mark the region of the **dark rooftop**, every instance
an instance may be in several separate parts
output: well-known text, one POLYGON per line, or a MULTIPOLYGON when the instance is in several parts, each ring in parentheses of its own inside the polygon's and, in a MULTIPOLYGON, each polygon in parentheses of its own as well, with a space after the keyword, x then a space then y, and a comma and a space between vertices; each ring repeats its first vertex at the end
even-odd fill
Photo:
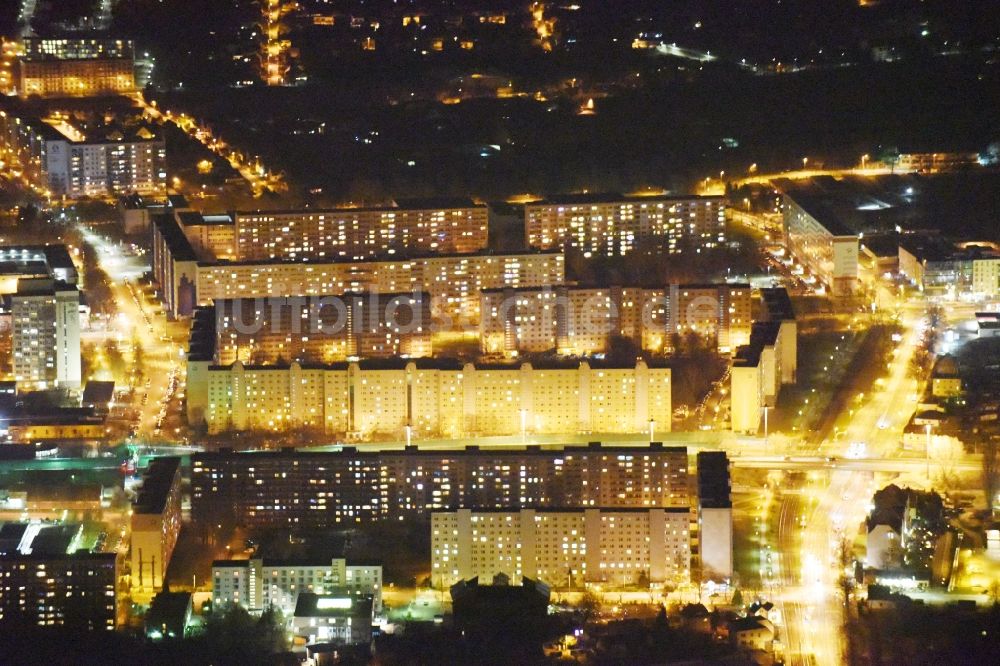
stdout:
POLYGON ((780 328, 780 321, 766 321, 762 322, 755 322, 752 326, 749 344, 738 348, 733 361, 733 367, 756 367, 760 362, 761 355, 765 347, 776 344, 780 328))
POLYGON ((572 193, 551 195, 542 200, 526 203, 525 207, 557 205, 578 205, 612 203, 631 203, 635 204, 650 203, 655 203, 663 201, 694 200, 716 201, 724 199, 720 196, 678 195, 632 196, 614 192, 605 192, 603 193, 572 193))
POLYGON ((335 595, 324 595, 308 592, 300 592, 297 597, 294 613, 294 617, 330 617, 361 618, 372 619, 373 597, 369 596, 335 595), (335 602, 326 605, 323 602, 335 602))
POLYGON ((699 502, 702 508, 732 508, 731 489, 729 467, 729 461, 726 453, 722 451, 705 451, 697 453, 697 478, 699 502))
POLYGON ((143 474, 142 484, 137 497, 133 503, 133 512, 138 513, 147 513, 154 514, 161 513, 165 510, 167 500, 181 461, 180 457, 161 457, 152 459, 143 474))
POLYGON ((768 320, 795 320, 795 315, 793 305, 786 289, 779 287, 774 288, 764 288, 760 289, 761 298, 765 306, 768 320))
POLYGON ((193 247, 172 215, 161 214, 154 217, 153 223, 162 237, 175 261, 196 261, 197 257, 193 247))

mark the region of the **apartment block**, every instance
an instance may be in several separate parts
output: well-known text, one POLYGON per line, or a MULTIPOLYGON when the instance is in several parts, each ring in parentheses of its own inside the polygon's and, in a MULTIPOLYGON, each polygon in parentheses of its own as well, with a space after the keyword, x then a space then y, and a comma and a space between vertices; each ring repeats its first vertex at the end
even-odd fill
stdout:
POLYGON ((0 117, 0 139, 30 182, 54 195, 72 198, 91 197, 107 197, 133 193, 161 195, 166 192, 166 152, 164 140, 157 127, 143 123, 100 122, 83 123, 64 115, 54 115, 39 119, 27 112, 14 111, 0 117))
POLYGON ((691 565, 690 512, 688 508, 593 508, 495 510, 461 509, 453 511, 435 511, 431 518, 432 585, 444 589, 460 581, 476 577, 489 579, 499 573, 515 579, 526 576, 556 587, 581 588, 588 584, 598 584, 612 588, 643 584, 683 583, 690 581, 691 565))
POLYGON ((481 290, 489 288, 562 285, 566 279, 563 252, 443 254, 373 261, 271 261, 249 262, 199 261, 198 252, 174 216, 164 215, 154 220, 153 271, 169 316, 189 316, 194 305, 209 305, 217 299, 316 296, 354 292, 407 293, 425 290, 430 296, 433 315, 449 319, 440 323, 446 329, 452 324, 478 325, 481 290))
POLYGON ((130 553, 132 597, 147 602, 163 588, 165 577, 181 528, 181 480, 180 457, 162 457, 153 459, 143 474, 141 487, 132 507, 130 553))
POLYGON ((80 323, 79 319, 80 295, 76 286, 47 278, 19 279, 16 292, 11 297, 12 345, 14 377, 20 387, 29 389, 76 388, 81 384, 80 323))
POLYGON ((670 306, 669 329, 671 334, 682 336, 692 333, 703 338, 715 339, 720 350, 727 352, 749 342, 752 319, 752 290, 748 283, 711 283, 706 284, 675 284, 670 286, 668 299, 670 306))
POLYGON ((287 366, 215 365, 210 358, 188 356, 187 406, 189 423, 204 423, 210 433, 247 430, 281 431, 298 426, 361 439, 387 435, 402 438, 408 427, 415 437, 441 437, 565 433, 640 433, 648 431, 651 420, 661 432, 669 431, 672 416, 670 368, 649 366, 641 360, 633 367, 609 367, 588 363, 537 365, 463 365, 447 360, 374 359, 346 364, 315 366, 293 363, 287 366))
POLYGON ((317 297, 288 297, 261 299, 218 299, 206 314, 196 313, 192 327, 192 347, 207 350, 209 345, 214 345, 213 361, 220 365, 230 365, 238 361, 247 364, 271 364, 279 362, 330 363, 356 358, 403 357, 411 358, 427 357, 432 355, 430 298, 426 291, 406 294, 380 293, 354 293, 317 297), (214 322, 207 322, 209 317, 214 317, 214 322), (203 343, 195 338, 207 338, 203 343))
POLYGON ((722 451, 702 451, 697 454, 698 532, 698 548, 702 579, 723 583, 730 581, 733 575, 733 536, 731 484, 728 456, 722 451))
POLYGON ((665 240, 670 253, 676 253, 716 247, 724 243, 726 238, 725 205, 723 197, 680 196, 676 197, 627 197, 620 194, 566 195, 526 204, 524 213, 526 246, 540 249, 571 248, 581 251, 586 256, 624 256, 647 239, 665 240))
POLYGON ((1000 297, 1000 257, 995 258, 985 258, 973 260, 972 265, 972 291, 975 296, 982 298, 995 298, 1000 297))
POLYGON ((427 199, 423 200, 398 200, 394 206, 373 208, 311 209, 268 211, 245 211, 235 213, 236 259, 243 261, 312 259, 317 260, 362 260, 400 253, 471 253, 485 250, 488 244, 488 208, 467 199, 427 199))
POLYGON ((210 525, 224 520, 249 527, 327 527, 424 516, 435 510, 518 508, 601 507, 690 508, 688 457, 685 447, 665 447, 657 443, 640 446, 604 446, 597 444, 544 449, 535 445, 517 449, 467 447, 459 450, 419 450, 416 446, 397 451, 362 451, 349 447, 333 452, 286 451, 243 453, 229 451, 197 453, 192 456, 192 519, 210 525))
POLYGON ((30 554, 13 554, 0 556, 0 627, 14 627, 28 624, 43 627, 65 627, 72 630, 97 631, 114 631, 117 619, 117 603, 115 589, 118 572, 115 553, 100 553, 78 552, 73 554, 59 553, 48 554, 31 552, 30 554))
POLYGON ((661 351, 666 343, 669 313, 664 290, 623 287, 593 288, 559 286, 552 288, 522 288, 486 289, 481 292, 480 319, 480 349, 485 354, 513 357, 523 353, 555 352, 565 355, 581 356, 607 352, 614 336, 628 338, 646 350, 661 351))

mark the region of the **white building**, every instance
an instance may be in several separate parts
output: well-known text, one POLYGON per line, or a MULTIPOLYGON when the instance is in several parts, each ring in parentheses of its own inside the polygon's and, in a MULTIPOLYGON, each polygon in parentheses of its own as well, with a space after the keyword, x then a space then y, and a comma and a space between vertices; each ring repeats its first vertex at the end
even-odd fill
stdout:
POLYGON ((11 296, 13 363, 15 379, 21 387, 34 389, 77 388, 81 383, 79 292, 75 286, 49 279, 23 279, 18 282, 17 292, 11 296))
POLYGON ((1000 297, 1000 258, 984 258, 982 259, 974 259, 972 263, 972 290, 974 295, 983 298, 995 298, 1000 297))
POLYGON ((269 607, 279 609, 288 618, 294 613, 299 592, 319 594, 341 594, 356 598, 371 597, 375 614, 380 614, 382 606, 382 567, 378 565, 348 565, 344 559, 335 558, 326 562, 269 560, 257 558, 248 560, 217 560, 212 564, 213 603, 216 608, 232 603, 253 612, 260 612, 269 607))
POLYGON ((681 508, 621 508, 482 510, 463 509, 433 513, 431 522, 432 580, 434 586, 443 588, 474 577, 491 578, 500 572, 514 579, 526 576, 557 587, 579 588, 590 583, 619 587, 644 583, 679 583, 689 581, 691 560, 690 509, 681 508))

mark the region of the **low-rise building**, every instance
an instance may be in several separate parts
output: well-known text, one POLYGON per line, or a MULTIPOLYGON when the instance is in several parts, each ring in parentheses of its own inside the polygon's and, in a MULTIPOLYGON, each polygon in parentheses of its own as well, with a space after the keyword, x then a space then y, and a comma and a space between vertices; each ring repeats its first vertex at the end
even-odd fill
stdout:
POLYGON ((291 617, 291 629, 294 637, 300 638, 308 645, 320 643, 329 643, 345 645, 365 645, 372 641, 373 605, 370 597, 356 597, 320 594, 306 592, 298 595, 296 604, 291 617))
POLYGON ((258 613, 270 608, 278 609, 288 618, 296 608, 298 597, 303 593, 343 596, 360 600, 367 599, 375 615, 382 612, 382 567, 378 565, 348 565, 345 559, 335 558, 328 560, 281 560, 261 558, 254 558, 247 560, 218 560, 212 563, 213 605, 220 608, 230 604, 240 606, 253 613, 258 613))
POLYGON ((144 618, 144 627, 146 636, 151 640, 172 640, 184 638, 191 623, 193 609, 192 604, 192 594, 188 592, 177 592, 161 591, 154 597, 144 618))

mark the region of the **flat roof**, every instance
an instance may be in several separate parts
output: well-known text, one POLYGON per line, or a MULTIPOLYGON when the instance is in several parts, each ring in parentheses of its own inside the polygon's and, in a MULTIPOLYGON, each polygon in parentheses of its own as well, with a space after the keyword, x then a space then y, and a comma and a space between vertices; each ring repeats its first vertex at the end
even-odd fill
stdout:
POLYGON ((563 250, 541 250, 527 249, 513 251, 486 251, 467 253, 400 253, 393 255, 376 255, 369 258, 358 260, 340 257, 303 258, 232 261, 222 260, 207 262, 199 262, 199 267, 214 268, 285 265, 326 265, 367 264, 415 261, 433 259, 468 259, 484 257, 504 258, 509 257, 544 257, 564 256, 563 250))
POLYGON ((661 441, 643 445, 615 446, 605 446, 600 442, 592 442, 585 445, 567 444, 544 448, 538 445, 503 448, 481 448, 475 445, 453 450, 421 449, 415 445, 400 449, 360 449, 352 446, 345 446, 335 451, 325 451, 286 449, 262 451, 236 451, 224 448, 218 450, 192 453, 191 460, 242 459, 256 461, 267 459, 319 458, 357 458, 374 459, 382 457, 401 457, 443 458, 486 456, 525 456, 554 457, 590 453, 601 453, 615 455, 680 454, 687 455, 687 446, 664 446, 661 441))
POLYGON ((773 320, 795 320, 795 315, 793 305, 788 293, 786 289, 782 287, 760 288, 760 294, 763 302, 767 310, 768 317, 773 320))
POLYGON ((723 451, 702 451, 697 454, 697 476, 698 494, 700 505, 704 508, 732 508, 731 486, 728 455, 723 451))
POLYGON ((172 215, 166 214, 154 215, 153 223, 166 244, 174 261, 197 261, 197 256, 190 242, 172 215))
POLYGON ((305 208, 287 209, 268 209, 238 210, 233 212, 233 216, 268 215, 292 215, 343 214, 373 212, 398 212, 406 210, 433 210, 479 208, 485 209, 487 205, 474 202, 471 198, 463 197, 440 197, 436 198, 407 198, 395 199, 393 205, 362 207, 305 208))
POLYGON ((181 461, 180 457, 170 456, 152 459, 143 474, 142 484, 136 498, 133 503, 133 511, 137 514, 156 514, 161 513, 165 510, 168 497, 181 461))
POLYGON ((667 195, 645 196, 626 195, 616 192, 605 192, 601 193, 571 193, 550 195, 540 201, 526 202, 523 206, 530 207, 561 205, 575 205, 621 203, 628 204, 655 203, 663 201, 722 201, 724 197, 716 195, 707 196, 691 194, 679 195, 667 195))
POLYGON ((764 322, 755 322, 752 326, 749 344, 738 347, 733 363, 733 367, 756 367, 760 364, 761 355, 765 347, 772 346, 776 343, 780 329, 780 321, 766 321, 764 322))

